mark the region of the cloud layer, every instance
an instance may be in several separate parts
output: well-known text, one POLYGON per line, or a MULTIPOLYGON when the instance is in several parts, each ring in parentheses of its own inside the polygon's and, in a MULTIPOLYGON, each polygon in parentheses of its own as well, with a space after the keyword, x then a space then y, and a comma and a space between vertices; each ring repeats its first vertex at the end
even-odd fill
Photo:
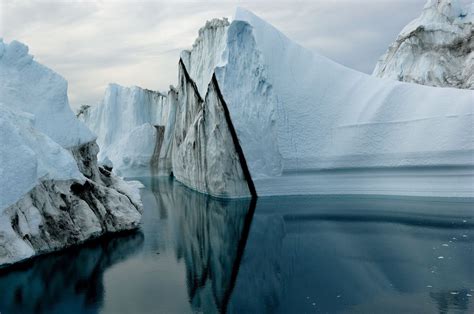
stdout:
POLYGON ((0 36, 7 42, 15 39, 26 43, 37 60, 63 75, 69 82, 69 95, 71 103, 74 107, 84 104, 95 104, 100 100, 107 84, 112 81, 122 85, 136 85, 147 88, 164 91, 177 80, 177 63, 180 51, 191 47, 199 28, 209 19, 216 17, 231 17, 236 6, 241 6, 251 10, 274 25, 291 38, 308 48, 347 66, 370 74, 379 56, 384 52, 405 24, 420 14, 425 0, 348 0, 318 1, 164 1, 54 1, 9 1, 0 3, 0 36))

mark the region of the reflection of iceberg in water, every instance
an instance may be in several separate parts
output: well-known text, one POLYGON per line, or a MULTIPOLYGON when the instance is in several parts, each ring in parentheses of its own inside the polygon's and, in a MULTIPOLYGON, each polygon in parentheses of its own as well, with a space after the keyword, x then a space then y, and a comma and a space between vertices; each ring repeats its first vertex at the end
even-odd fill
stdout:
POLYGON ((179 260, 185 260, 188 293, 193 310, 208 313, 224 311, 236 277, 240 260, 245 244, 255 204, 255 200, 245 199, 225 200, 213 198, 190 190, 182 185, 167 179, 158 179, 151 181, 160 213, 169 216, 173 229, 176 255, 179 260))
POLYGON ((143 234, 139 232, 133 232, 109 238, 101 239, 55 254, 40 257, 25 264, 2 270, 0 274, 0 313, 39 313, 43 312, 54 313, 96 313, 102 304, 104 295, 103 278, 104 272, 113 265, 126 259, 140 250, 143 242, 143 234))
POLYGON ((391 312, 439 312, 463 309, 470 314, 474 309, 467 288, 472 289, 474 285, 472 269, 472 250, 474 238, 474 218, 471 201, 451 201, 443 199, 324 197, 289 197, 283 198, 259 199, 233 293, 228 306, 228 313, 282 313, 327 312, 376 313, 377 309, 391 312))

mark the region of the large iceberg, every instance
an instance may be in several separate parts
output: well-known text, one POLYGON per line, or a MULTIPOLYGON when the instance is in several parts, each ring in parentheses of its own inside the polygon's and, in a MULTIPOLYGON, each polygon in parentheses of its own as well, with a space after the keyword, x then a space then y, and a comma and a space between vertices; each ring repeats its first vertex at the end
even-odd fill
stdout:
POLYGON ((63 248, 109 232, 131 229, 137 227, 141 217, 141 205, 138 189, 126 183, 103 168, 98 168, 96 156, 99 150, 94 135, 84 124, 77 120, 69 106, 67 96, 67 82, 56 73, 34 61, 26 46, 16 41, 7 44, 0 40, 0 219, 0 265, 17 262, 35 255, 63 248))
POLYGON ((378 62, 374 71, 374 75, 387 78, 433 86, 474 89, 474 3, 471 4, 471 8, 462 5, 462 1, 454 0, 429 0, 426 4, 421 15, 406 26, 398 36, 396 40, 378 62))
POLYGON ((253 179, 258 195, 330 193, 460 196, 473 195, 473 156, 474 140, 472 130, 473 125, 474 91, 446 88, 435 88, 376 78, 344 67, 293 42, 273 27, 250 12, 239 8, 232 23, 208 23, 191 50, 182 55, 186 67, 191 69, 190 74, 201 92, 214 72, 227 105, 253 179), (214 47, 221 52, 208 53, 209 47, 214 47))
MULTIPOLYGON (((179 64, 179 80, 177 88, 170 91, 173 97, 168 96, 156 138, 149 140, 148 155, 144 160, 160 174, 173 174, 177 180, 198 191, 221 197, 230 197, 301 194, 379 194, 425 196, 474 196, 474 136, 473 131, 474 92, 470 90, 430 87, 379 78, 352 70, 308 50, 293 42, 272 26, 250 12, 238 8, 233 21, 213 19, 202 28, 191 50, 182 52, 179 64), (228 111, 228 118, 224 119, 223 111, 228 111)), ((147 108, 143 103, 136 103, 134 107, 147 108)), ((128 145, 121 145, 125 153, 128 145)), ((118 111, 110 115, 123 114, 118 111)))

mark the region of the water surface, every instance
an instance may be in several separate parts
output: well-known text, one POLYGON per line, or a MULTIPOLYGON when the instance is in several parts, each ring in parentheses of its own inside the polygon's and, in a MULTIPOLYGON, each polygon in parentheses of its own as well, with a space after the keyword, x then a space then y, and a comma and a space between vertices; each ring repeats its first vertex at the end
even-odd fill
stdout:
POLYGON ((169 179, 140 179, 147 186, 142 192, 144 207, 143 221, 140 230, 94 241, 62 252, 39 257, 27 263, 0 271, 0 313, 190 313, 195 312, 266 313, 473 313, 474 277, 474 211, 471 200, 337 196, 319 196, 260 198, 257 202, 250 200, 221 201, 192 191, 169 179))

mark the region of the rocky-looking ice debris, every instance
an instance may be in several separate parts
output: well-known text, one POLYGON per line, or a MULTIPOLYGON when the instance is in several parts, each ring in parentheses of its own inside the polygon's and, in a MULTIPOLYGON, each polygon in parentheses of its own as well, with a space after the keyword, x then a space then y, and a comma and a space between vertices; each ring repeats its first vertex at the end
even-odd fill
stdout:
POLYGON ((96 157, 98 150, 94 134, 74 116, 67 99, 67 83, 61 76, 34 61, 26 46, 16 41, 7 44, 0 40, 0 207, 0 265, 12 263, 43 253, 63 248, 106 233, 136 228, 141 218, 141 203, 137 187, 127 184, 104 168, 98 167, 96 157))
POLYGON ((374 75, 381 77, 433 86, 474 89, 474 3, 470 8, 457 0, 428 0, 421 15, 406 26, 401 32, 396 40, 378 62, 374 71, 374 75))

